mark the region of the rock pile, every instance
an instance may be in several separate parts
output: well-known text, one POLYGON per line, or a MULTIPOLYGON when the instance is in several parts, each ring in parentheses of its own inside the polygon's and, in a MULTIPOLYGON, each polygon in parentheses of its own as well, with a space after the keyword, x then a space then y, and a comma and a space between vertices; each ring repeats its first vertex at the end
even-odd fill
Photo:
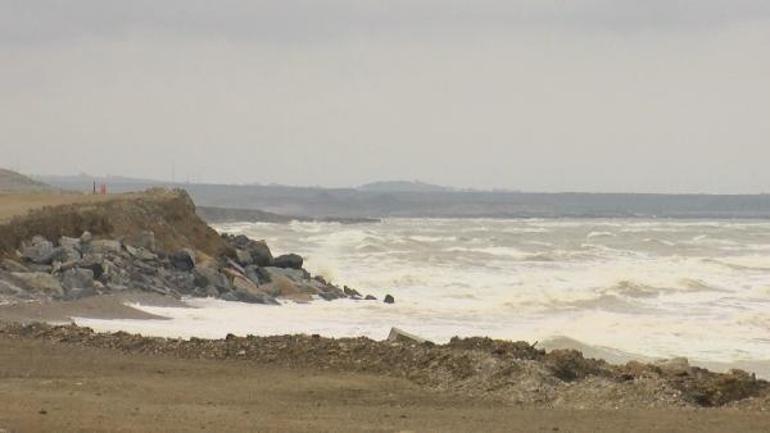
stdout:
POLYGON ((245 360, 253 363, 349 372, 353 371, 401 377, 436 390, 484 398, 502 399, 519 405, 578 408, 703 407, 731 406, 749 408, 753 410, 770 410, 770 384, 743 371, 735 370, 725 373, 717 373, 691 366, 685 360, 679 359, 653 364, 633 362, 620 366, 584 357, 580 352, 569 350, 543 351, 526 342, 513 342, 474 337, 465 339, 455 338, 445 345, 434 344, 395 329, 390 340, 380 342, 365 338, 332 339, 306 335, 258 337, 228 335, 225 339, 215 340, 192 338, 188 340, 147 337, 125 333, 96 333, 89 328, 70 326, 0 324, 0 335, 4 338, 27 338, 117 350, 128 353, 156 354, 188 358, 245 360))
POLYGON ((265 304, 278 304, 280 298, 298 301, 308 301, 318 298, 329 300, 344 298, 363 299, 358 292, 348 288, 342 289, 318 276, 314 277, 304 270, 302 256, 291 254, 274 257, 265 242, 252 240, 244 236, 221 235, 230 251, 218 257, 211 257, 201 252, 188 249, 166 252, 158 250, 153 231, 142 231, 131 239, 96 239, 87 231, 78 238, 62 236, 55 242, 38 235, 23 243, 17 252, 18 260, 7 258, 0 261, 0 297, 19 299, 47 299, 72 300, 99 294, 135 290, 174 296, 216 297, 223 300, 265 304))

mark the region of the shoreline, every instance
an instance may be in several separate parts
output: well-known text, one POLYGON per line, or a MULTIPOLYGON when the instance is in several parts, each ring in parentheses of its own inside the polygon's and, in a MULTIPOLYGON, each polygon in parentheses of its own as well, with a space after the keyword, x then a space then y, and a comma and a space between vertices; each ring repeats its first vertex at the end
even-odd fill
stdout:
POLYGON ((647 364, 632 361, 622 365, 612 365, 603 360, 587 358, 575 350, 558 349, 547 351, 529 343, 494 340, 487 338, 455 338, 443 345, 424 342, 394 330, 386 341, 375 341, 368 338, 327 338, 316 335, 248 336, 227 335, 224 339, 178 338, 150 337, 122 332, 96 332, 89 328, 75 325, 53 325, 34 322, 25 324, 0 322, 0 339, 38 341, 80 347, 114 350, 122 356, 150 354, 182 359, 241 360, 258 365, 278 365, 290 368, 307 368, 339 372, 370 374, 406 379, 422 388, 467 398, 501 401, 524 407, 590 408, 594 409, 688 407, 730 407, 761 411, 770 411, 770 383, 743 371, 733 370, 727 373, 717 373, 693 366, 681 357, 647 364))
MULTIPOLYGON (((72 301, 31 302, 0 305, 0 322, 26 324, 45 323, 51 325, 74 325, 91 328, 100 333, 126 332, 139 334, 147 338, 220 340, 225 337, 227 333, 218 336, 194 334, 179 334, 163 332, 152 332, 152 328, 144 325, 156 320, 167 323, 175 319, 157 310, 165 308, 181 308, 195 310, 201 308, 188 302, 197 298, 174 299, 157 294, 138 292, 130 292, 88 298, 72 301)), ((547 351, 560 350, 575 350, 581 352, 585 358, 601 360, 613 365, 621 365, 631 362, 651 363, 667 359, 638 353, 624 352, 615 348, 595 345, 563 336, 554 336, 537 341, 536 346, 547 351)), ((719 373, 725 373, 735 369, 745 370, 761 379, 770 380, 770 360, 749 360, 719 361, 688 358, 690 365, 719 373)), ((372 338, 376 341, 384 341, 388 329, 382 328, 381 337, 367 337, 361 334, 345 335, 324 332, 320 334, 322 338, 334 339, 349 338, 372 338)), ((286 338, 296 335, 311 335, 300 330, 295 333, 274 333, 250 332, 262 338, 286 338)), ((474 335, 463 338, 491 338, 484 335, 474 335)), ((274 306, 251 306, 257 308, 282 308, 274 306)), ((246 333, 235 333, 240 337, 246 337, 246 333)), ((491 337, 496 341, 513 341, 491 337)), ((169 326, 161 323, 157 325, 164 327, 169 326)))

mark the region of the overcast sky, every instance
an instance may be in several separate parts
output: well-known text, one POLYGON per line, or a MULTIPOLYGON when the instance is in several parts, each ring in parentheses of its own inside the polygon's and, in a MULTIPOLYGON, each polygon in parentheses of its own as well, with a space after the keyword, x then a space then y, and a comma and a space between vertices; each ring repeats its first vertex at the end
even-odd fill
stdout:
POLYGON ((298 185, 351 186, 375 180, 412 179, 461 187, 555 191, 770 192, 770 0, 283 0, 265 1, 131 0, 32 1, 0 0, 0 164, 28 173, 63 174, 81 172, 170 179, 174 167, 176 179, 213 182, 274 182, 298 185))

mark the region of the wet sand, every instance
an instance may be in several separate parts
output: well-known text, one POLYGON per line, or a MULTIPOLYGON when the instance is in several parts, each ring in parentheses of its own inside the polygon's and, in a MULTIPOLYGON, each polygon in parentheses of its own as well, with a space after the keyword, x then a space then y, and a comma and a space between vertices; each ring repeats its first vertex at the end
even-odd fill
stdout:
POLYGON ((126 305, 128 303, 151 306, 188 307, 184 302, 170 297, 140 292, 129 292, 117 295, 113 294, 90 297, 74 301, 65 301, 31 302, 0 305, 0 321, 27 323, 32 322, 67 323, 72 322, 72 317, 84 317, 96 319, 131 319, 135 320, 150 319, 164 319, 164 317, 152 314, 126 305))
POLYGON ((237 361, 184 360, 157 356, 127 355, 112 351, 40 341, 13 340, 2 337, 0 343, 0 427, 9 432, 182 432, 197 431, 220 432, 474 432, 692 432, 705 433, 744 432, 767 432, 770 425, 770 414, 722 409, 700 410, 578 410, 524 409, 506 404, 447 396, 423 390, 404 380, 361 374, 332 373, 314 370, 265 367, 237 361))

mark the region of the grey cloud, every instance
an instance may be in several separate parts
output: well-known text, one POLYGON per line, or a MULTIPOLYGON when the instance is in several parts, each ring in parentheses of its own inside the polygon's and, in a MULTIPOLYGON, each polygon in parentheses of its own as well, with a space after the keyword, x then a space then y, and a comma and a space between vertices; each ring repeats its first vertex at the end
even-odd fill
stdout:
POLYGON ((87 37, 116 37, 127 33, 162 32, 205 35, 282 42, 307 42, 339 37, 360 37, 395 34, 404 36, 465 34, 486 31, 512 31, 535 28, 563 28, 587 31, 608 31, 633 32, 653 29, 673 31, 688 29, 714 30, 725 26, 770 19, 770 2, 763 0, 496 0, 324 0, 290 0, 268 1, 228 0, 213 1, 197 0, 134 0, 130 1, 98 0, 65 1, 59 0, 17 1, 0 1, 0 42, 60 42, 62 38, 87 37))

